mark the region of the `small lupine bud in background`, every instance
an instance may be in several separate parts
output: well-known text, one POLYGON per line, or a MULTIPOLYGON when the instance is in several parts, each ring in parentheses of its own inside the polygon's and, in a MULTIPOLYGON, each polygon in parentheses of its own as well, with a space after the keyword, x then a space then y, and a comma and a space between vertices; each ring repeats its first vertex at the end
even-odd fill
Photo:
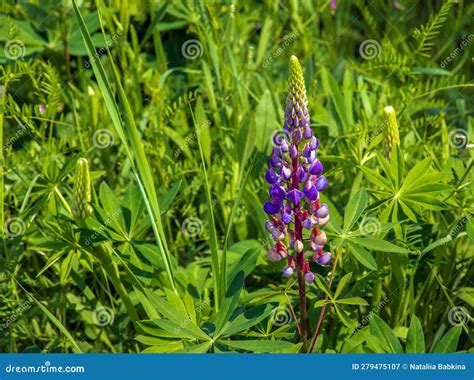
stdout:
POLYGON ((274 248, 281 258, 286 258, 288 254, 288 251, 286 246, 283 242, 279 241, 274 246, 274 248))
POLYGON ((325 245, 327 242, 327 237, 325 232, 323 231, 319 231, 317 235, 314 239, 313 241, 318 245, 325 245))
POLYGON ((327 204, 322 204, 318 209, 316 212, 316 216, 319 218, 326 218, 329 214, 329 206, 328 208, 327 204))
POLYGON ((293 274, 294 270, 294 268, 288 265, 283 268, 283 273, 284 277, 288 278, 293 274))
POLYGON ((309 283, 313 283, 315 279, 315 276, 311 271, 304 273, 304 277, 305 281, 309 283))
POLYGON ((309 283, 313 283, 315 279, 315 275, 311 272, 309 264, 310 263, 306 261, 304 265, 304 277, 305 281, 309 283))
POLYGON ((332 256, 331 253, 327 252, 326 252, 316 259, 317 263, 324 266, 328 266, 331 265, 332 260, 332 256))
POLYGON ((276 250, 272 247, 267 252, 267 256, 270 261, 278 261, 282 259, 281 257, 276 250))
POLYGON ((295 268, 295 264, 294 260, 290 255, 288 258, 288 265, 283 268, 283 273, 284 277, 289 278, 293 273, 295 268))
POLYGON ((385 131, 385 146, 387 158, 390 158, 390 154, 394 146, 399 145, 400 143, 399 132, 397 120, 394 108, 392 106, 388 106, 384 108, 385 122, 386 126, 385 131))
POLYGON ((304 246, 301 240, 297 240, 294 244, 294 248, 297 253, 301 253, 303 251, 304 247, 304 246))
POLYGON ((84 158, 79 158, 76 164, 75 178, 74 187, 74 203, 73 212, 76 217, 81 220, 85 219, 92 213, 91 200, 91 184, 90 177, 88 160, 84 158))
POLYGON ((330 216, 329 215, 325 216, 327 217, 321 218, 316 217, 316 219, 315 224, 319 227, 323 227, 329 222, 330 218, 330 216))

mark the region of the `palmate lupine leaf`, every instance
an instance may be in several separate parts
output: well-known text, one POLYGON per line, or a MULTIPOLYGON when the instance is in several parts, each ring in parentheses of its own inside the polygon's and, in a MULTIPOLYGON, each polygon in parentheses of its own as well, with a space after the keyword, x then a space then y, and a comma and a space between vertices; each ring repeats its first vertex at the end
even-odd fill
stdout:
POLYGON ((170 287, 175 289, 173 271, 161 221, 161 215, 155 187, 153 181, 153 177, 144 150, 143 144, 134 120, 134 117, 126 96, 119 80, 119 76, 111 58, 110 63, 113 68, 115 82, 121 104, 117 104, 114 100, 114 95, 100 59, 94 59, 95 53, 95 48, 90 34, 75 1, 73 0, 73 6, 90 60, 91 64, 113 124, 122 142, 131 163, 134 169, 138 184, 143 196, 150 219, 155 237, 162 256, 170 287), (124 120, 120 117, 121 112, 125 115, 124 120), (124 122, 126 128, 124 129, 122 122, 124 122))

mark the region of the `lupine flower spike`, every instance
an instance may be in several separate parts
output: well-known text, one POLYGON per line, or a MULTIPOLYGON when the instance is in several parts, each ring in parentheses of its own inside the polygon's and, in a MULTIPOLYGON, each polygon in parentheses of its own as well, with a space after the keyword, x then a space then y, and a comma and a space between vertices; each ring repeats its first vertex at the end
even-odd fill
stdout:
POLYGON ((314 282, 314 276, 311 272, 308 259, 311 259, 318 264, 326 266, 331 264, 331 253, 323 253, 323 248, 327 241, 326 234, 320 229, 329 222, 329 209, 327 205, 320 203, 319 194, 327 188, 329 181, 322 175, 323 166, 317 157, 317 152, 319 145, 319 140, 314 136, 310 126, 310 117, 308 112, 305 85, 301 67, 297 58, 292 56, 290 62, 289 93, 287 98, 283 130, 276 133, 274 137, 275 144, 269 162, 269 168, 264 177, 270 185, 269 192, 271 200, 264 203, 264 211, 270 216, 265 225, 275 242, 273 246, 268 252, 268 258, 272 261, 286 260, 287 264, 282 271, 285 277, 291 276, 296 266, 304 273, 304 277, 307 282, 314 282), (309 238, 305 245, 303 238, 303 229, 309 231, 309 238), (289 247, 293 250, 288 251, 287 240, 289 247))
POLYGON ((388 106, 384 108, 385 120, 385 126, 386 124, 385 133, 385 141, 386 155, 389 160, 390 158, 390 154, 394 146, 400 144, 399 132, 397 120, 394 108, 392 106, 388 106))
POLYGON ((87 159, 83 158, 79 158, 76 164, 75 178, 74 189, 74 205, 73 212, 76 217, 81 220, 85 220, 92 212, 91 201, 91 184, 89 170, 89 165, 87 159))
POLYGON ((275 242, 268 252, 268 258, 272 261, 286 260, 282 275, 289 277, 296 271, 298 275, 298 283, 300 298, 301 320, 303 347, 305 347, 307 331, 307 320, 305 290, 305 281, 311 283, 316 279, 310 267, 310 260, 324 266, 330 266, 332 258, 331 254, 323 249, 327 241, 326 234, 320 229, 329 222, 329 207, 325 204, 321 204, 319 194, 328 187, 328 182, 323 174, 323 164, 319 161, 317 153, 320 142, 313 134, 310 124, 310 116, 308 112, 306 92, 302 70, 297 58, 293 55, 290 60, 288 96, 286 102, 283 130, 276 133, 273 139, 275 144, 269 162, 269 168, 265 175, 266 181, 270 184, 269 193, 271 200, 266 202, 263 207, 269 218, 266 222, 265 226, 275 242), (303 230, 307 230, 308 239, 303 239, 303 230))

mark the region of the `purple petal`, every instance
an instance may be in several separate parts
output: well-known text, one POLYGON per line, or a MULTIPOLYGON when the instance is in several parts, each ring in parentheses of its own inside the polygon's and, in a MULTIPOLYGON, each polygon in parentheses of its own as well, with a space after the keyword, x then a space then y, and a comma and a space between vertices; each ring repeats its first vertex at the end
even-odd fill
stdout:
POLYGON ((300 128, 298 128, 297 130, 296 128, 295 135, 297 140, 301 140, 302 138, 302 132, 300 128))
POLYGON ((323 171, 323 167, 322 163, 318 160, 315 160, 311 165, 309 171, 312 175, 318 175, 322 173, 323 171))
POLYGON ((307 158, 308 163, 312 164, 316 159, 317 157, 316 150, 312 150, 311 153, 310 157, 307 158))
POLYGON ((292 189, 294 190, 289 191, 286 196, 287 199, 294 204, 297 205, 299 204, 304 195, 305 194, 301 191, 296 189, 292 189))
POLYGON ((272 185, 269 190, 269 195, 273 198, 282 199, 285 197, 286 193, 285 189, 281 186, 277 184, 272 185))
POLYGON ((306 169, 304 165, 300 165, 297 170, 297 175, 300 181, 303 182, 307 179, 307 174, 306 169))
POLYGON ((312 129, 308 126, 306 126, 304 132, 304 138, 307 139, 311 139, 309 138, 313 137, 312 129))
POLYGON ((288 180, 291 176, 291 171, 289 167, 284 166, 281 171, 281 175, 284 180, 288 180))
POLYGON ((273 169, 269 169, 265 174, 265 178, 268 183, 273 184, 277 182, 279 178, 278 176, 273 169))
POLYGON ((311 180, 308 180, 305 185, 304 190, 304 192, 307 198, 311 201, 313 201, 317 199, 318 197, 318 192, 316 187, 312 184, 311 180))
POLYGON ((287 224, 291 223, 292 219, 292 215, 290 213, 284 212, 282 214, 282 221, 286 224, 287 224))
POLYGON ((279 206, 267 201, 267 202, 264 203, 264 208, 263 206, 264 211, 268 214, 273 215, 279 212, 280 210, 280 206, 279 206))
POLYGON ((282 164, 280 158, 276 157, 277 156, 272 155, 269 161, 269 164, 271 168, 281 168, 282 166, 282 164))
POLYGON ((293 158, 297 157, 298 153, 298 151, 296 145, 293 144, 291 148, 290 155, 291 158, 293 158))
POLYGON ((311 218, 307 218, 303 220, 302 225, 305 229, 309 229, 308 230, 312 228, 312 220, 311 218))
POLYGON ((311 154, 312 151, 309 145, 310 144, 305 144, 305 145, 302 151, 303 156, 308 158, 309 156, 310 158, 311 154))
POLYGON ((315 185, 318 191, 324 191, 327 187, 328 186, 328 182, 325 176, 320 176, 317 180, 315 185))
POLYGON ((312 150, 313 148, 313 150, 318 148, 319 146, 319 140, 314 136, 312 137, 311 138, 309 143, 311 148, 312 150))

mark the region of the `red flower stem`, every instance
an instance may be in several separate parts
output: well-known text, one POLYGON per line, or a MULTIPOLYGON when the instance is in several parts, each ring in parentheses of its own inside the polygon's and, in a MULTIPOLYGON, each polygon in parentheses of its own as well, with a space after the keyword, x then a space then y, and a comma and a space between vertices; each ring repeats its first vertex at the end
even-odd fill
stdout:
MULTIPOLYGON (((313 337, 309 351, 309 353, 312 353, 320 331, 325 314, 327 304, 324 304, 322 307, 315 332, 313 337)), ((337 249, 337 254, 333 265, 332 270, 329 281, 328 282, 328 288, 330 289, 333 280, 338 259, 340 255, 339 249, 338 251, 337 249)), ((326 302, 328 300, 328 296, 326 294, 325 298, 326 302)))
MULTIPOLYGON (((299 295, 300 317, 300 327, 301 325, 300 335, 302 344, 302 353, 307 351, 308 324, 307 307, 303 269, 304 265, 304 251, 297 253, 297 267, 298 281, 299 295)), ((301 214, 299 204, 295 204, 293 209, 295 217, 295 237, 294 242, 298 241, 302 241, 302 229, 301 214)), ((298 163, 298 155, 292 159, 292 188, 299 190, 299 179, 297 175, 298 163)))
POLYGON ((287 299, 289 307, 291 311, 292 315, 293 318, 296 323, 297 329, 300 336, 301 336, 301 329, 295 312, 293 307, 292 306, 291 302, 286 292, 285 291, 285 296, 287 299))

